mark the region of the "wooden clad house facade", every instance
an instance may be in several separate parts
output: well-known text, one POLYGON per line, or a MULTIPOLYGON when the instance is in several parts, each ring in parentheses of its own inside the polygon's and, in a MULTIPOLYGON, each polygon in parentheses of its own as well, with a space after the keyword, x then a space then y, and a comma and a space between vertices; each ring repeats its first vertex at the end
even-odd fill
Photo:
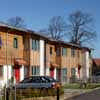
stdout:
POLYGON ((62 82, 69 82, 72 77, 74 76, 79 79, 80 79, 87 77, 88 79, 89 75, 89 72, 86 72, 87 70, 89 71, 90 64, 88 63, 90 63, 89 58, 90 60, 89 55, 89 51, 87 49, 78 47, 78 46, 73 45, 69 43, 70 44, 62 43, 64 42, 52 41, 48 41, 50 42, 46 43, 46 75, 48 75, 55 78, 56 79, 62 82), (86 56, 88 55, 88 57, 86 56), (85 74, 87 73, 87 75, 85 74), (87 53, 88 51, 88 54, 87 53))
POLYGON ((78 78, 89 78, 89 66, 90 68, 89 61, 89 56, 90 50, 87 48, 78 46, 70 43, 66 43, 62 41, 55 41, 39 34, 34 32, 34 31, 23 29, 17 28, 3 24, 0 24, 0 82, 2 85, 7 84, 12 77, 13 77, 15 82, 18 82, 24 79, 24 77, 26 77, 32 75, 47 75, 52 77, 62 82, 68 82, 72 76, 74 76, 78 78))
POLYGON ((1 74, 0 79, 3 81, 0 81, 2 85, 3 84, 6 83, 7 84, 9 80, 10 82, 10 80, 13 75, 15 79, 16 77, 16 82, 21 81, 23 79, 23 75, 21 75, 25 72, 23 72, 24 70, 24 66, 26 66, 26 62, 24 60, 24 54, 23 56, 24 52, 23 37, 23 33, 21 32, 17 32, 16 30, 10 29, 9 28, 4 26, 0 26, 0 42, 1 40, 0 47, 0 66, 1 74))

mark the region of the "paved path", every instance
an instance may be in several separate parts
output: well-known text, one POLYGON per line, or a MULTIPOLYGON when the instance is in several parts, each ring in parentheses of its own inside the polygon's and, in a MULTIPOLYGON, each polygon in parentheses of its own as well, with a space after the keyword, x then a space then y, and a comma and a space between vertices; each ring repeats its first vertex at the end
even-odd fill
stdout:
POLYGON ((100 89, 96 90, 95 90, 89 93, 82 94, 78 96, 73 98, 74 99, 66 99, 69 100, 100 100, 100 89))
POLYGON ((65 89, 64 92, 64 100, 65 100, 73 96, 85 93, 86 91, 87 90, 77 89, 65 89))

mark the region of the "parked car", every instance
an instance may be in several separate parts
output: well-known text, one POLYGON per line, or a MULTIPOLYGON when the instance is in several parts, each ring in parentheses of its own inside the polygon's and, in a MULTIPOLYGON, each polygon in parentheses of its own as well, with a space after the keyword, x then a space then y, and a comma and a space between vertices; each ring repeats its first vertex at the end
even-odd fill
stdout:
POLYGON ((48 76, 31 76, 27 78, 26 78, 22 81, 14 86, 15 87, 17 88, 15 89, 21 89, 34 88, 40 88, 38 89, 43 88, 57 88, 61 86, 61 84, 56 80, 55 79, 48 76))

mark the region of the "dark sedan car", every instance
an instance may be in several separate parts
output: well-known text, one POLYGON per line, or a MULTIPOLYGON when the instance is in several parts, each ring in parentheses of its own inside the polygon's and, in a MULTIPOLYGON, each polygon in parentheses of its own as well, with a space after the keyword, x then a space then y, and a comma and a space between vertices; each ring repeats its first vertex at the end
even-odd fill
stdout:
POLYGON ((14 86, 15 87, 18 89, 22 89, 31 88, 55 88, 60 87, 61 84, 53 78, 52 78, 48 76, 33 76, 26 78, 22 81, 14 86))

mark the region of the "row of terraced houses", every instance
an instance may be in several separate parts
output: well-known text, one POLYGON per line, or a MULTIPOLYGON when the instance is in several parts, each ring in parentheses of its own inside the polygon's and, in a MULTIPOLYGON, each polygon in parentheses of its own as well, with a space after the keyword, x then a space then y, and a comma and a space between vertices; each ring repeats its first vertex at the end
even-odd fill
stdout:
POLYGON ((85 47, 78 46, 71 43, 67 43, 62 41, 56 41, 40 34, 33 31, 32 30, 17 28, 4 24, 0 24, 0 85, 4 86, 4 85, 9 83, 9 80, 13 77, 15 82, 18 82, 22 80, 26 77, 33 75, 41 75, 41 76, 45 75, 50 76, 62 82, 70 82, 71 77, 76 76, 78 79, 89 78, 89 71, 91 63, 90 62, 90 56, 91 51, 89 48, 85 47))

